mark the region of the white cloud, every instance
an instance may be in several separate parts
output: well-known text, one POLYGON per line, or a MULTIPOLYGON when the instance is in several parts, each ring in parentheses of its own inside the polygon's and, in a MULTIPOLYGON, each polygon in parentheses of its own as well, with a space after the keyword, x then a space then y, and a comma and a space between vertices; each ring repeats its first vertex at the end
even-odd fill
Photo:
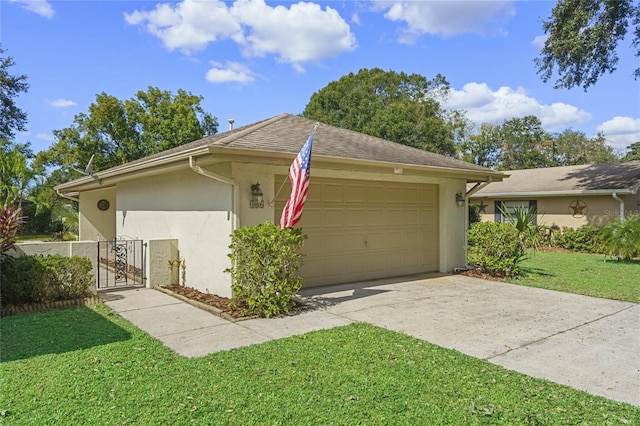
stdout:
POLYGON ((548 35, 544 34, 546 35, 541 35, 537 36, 532 40, 531 45, 539 49, 545 48, 544 47, 545 43, 548 38, 548 35))
POLYGON ((447 37, 465 33, 490 34, 503 34, 507 32, 500 26, 516 14, 512 1, 399 1, 379 0, 374 2, 373 10, 386 10, 385 16, 388 20, 405 23, 406 27, 401 31, 400 42, 410 43, 420 36, 426 34, 436 35, 447 37))
POLYGON ((550 105, 542 104, 537 100, 527 94, 526 90, 520 87, 516 89, 504 86, 494 91, 489 88, 486 83, 471 82, 464 85, 461 90, 452 89, 449 97, 444 104, 447 108, 462 109, 467 112, 467 117, 478 125, 485 123, 499 124, 505 120, 522 117, 526 115, 534 115, 540 119, 545 130, 550 131, 560 131, 586 122, 591 119, 591 114, 572 105, 560 102, 554 103, 550 105))
POLYGON ((272 7, 265 4, 264 0, 237 0, 230 11, 244 26, 248 27, 249 33, 243 42, 245 54, 249 56, 264 56, 268 54, 274 54, 279 61, 290 63, 300 70, 303 62, 317 62, 330 57, 334 57, 343 52, 352 50, 356 47, 355 38, 348 25, 336 10, 327 6, 324 10, 317 4, 300 2, 292 5, 288 8, 281 6, 272 7))
POLYGON ((269 6, 262 0, 237 0, 229 9, 223 1, 215 0, 206 2, 195 0, 185 0, 175 5, 167 3, 159 4, 151 11, 138 10, 124 15, 126 22, 132 25, 141 25, 150 33, 162 40, 165 47, 170 50, 179 49, 187 54, 205 49, 211 43, 219 40, 232 39, 240 46, 244 55, 248 57, 261 57, 273 54, 279 61, 292 64, 298 70, 303 70, 302 64, 310 62, 318 62, 354 49, 356 45, 355 37, 344 19, 331 7, 321 8, 318 4, 301 2, 285 6, 269 6))
POLYGON ((617 116, 597 126, 596 130, 604 133, 607 140, 617 149, 625 150, 627 146, 640 141, 640 118, 625 117, 621 116, 617 116))
POLYGON ((131 25, 143 25, 148 32, 162 40, 165 47, 170 50, 179 49, 186 53, 203 50, 211 42, 237 37, 241 37, 241 27, 238 21, 230 13, 224 1, 215 0, 209 1, 185 0, 174 5, 169 3, 157 4, 155 9, 148 11, 137 10, 131 13, 124 13, 125 21, 131 25))
POLYGON ((224 64, 216 62, 211 62, 212 68, 206 73, 206 78, 209 82, 216 83, 221 83, 234 82, 244 84, 250 83, 255 80, 253 74, 248 67, 238 63, 229 61, 224 64))
POLYGON ((10 0, 10 2, 18 4, 24 9, 26 10, 47 18, 52 18, 55 13, 54 9, 48 1, 44 0, 10 0))
POLYGON ((45 141, 50 142, 56 141, 55 140, 55 138, 53 134, 52 134, 39 133, 35 135, 36 139, 45 141))
POLYGON ((58 99, 53 101, 48 101, 48 105, 58 108, 65 108, 78 105, 78 104, 74 101, 61 98, 58 99))

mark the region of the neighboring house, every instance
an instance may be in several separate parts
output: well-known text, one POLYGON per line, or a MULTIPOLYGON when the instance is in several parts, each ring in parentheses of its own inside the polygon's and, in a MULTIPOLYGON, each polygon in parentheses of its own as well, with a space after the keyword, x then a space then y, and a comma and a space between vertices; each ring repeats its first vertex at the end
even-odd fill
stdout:
MULTIPOLYGON (((464 202, 466 184, 502 180, 502 173, 454 159, 322 123, 314 135, 309 193, 299 225, 308 236, 304 249, 306 256, 302 272, 305 286, 324 285, 434 271, 448 272, 466 265, 466 210, 464 202)), ((201 139, 169 150, 60 185, 56 189, 60 195, 79 199, 79 240, 112 239, 117 236, 127 236, 145 240, 177 239, 180 255, 186 262, 186 285, 223 296, 231 296, 230 276, 223 271, 230 266, 228 257, 231 232, 238 227, 278 221, 290 191, 287 175, 290 164, 310 134, 316 122, 296 116, 285 114, 260 122, 201 139), (261 199, 252 196, 258 185, 262 195, 261 199)), ((164 282, 150 282, 150 286, 168 284, 164 282)))
POLYGON ((640 161, 629 162, 545 168, 508 171, 509 178, 503 181, 488 184, 470 197, 470 202, 478 206, 483 221, 505 221, 499 207, 504 211, 514 211, 516 207, 537 209, 537 223, 549 227, 553 226, 577 228, 582 225, 601 226, 612 217, 640 214, 640 161))

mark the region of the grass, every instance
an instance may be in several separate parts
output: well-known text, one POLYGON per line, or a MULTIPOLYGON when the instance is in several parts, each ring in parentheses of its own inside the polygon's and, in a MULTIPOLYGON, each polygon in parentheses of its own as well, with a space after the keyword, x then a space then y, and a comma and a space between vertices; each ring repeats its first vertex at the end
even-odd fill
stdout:
POLYGON ((61 424, 122 425, 137 424, 262 425, 351 425, 428 424, 581 425, 640 424, 640 408, 598 397, 560 385, 526 376, 452 350, 444 349, 408 336, 365 324, 354 324, 197 358, 180 357, 103 305, 92 308, 78 308, 8 317, 1 319, 0 423, 27 425, 61 424))
POLYGON ((609 259, 605 262, 603 255, 578 253, 567 253, 538 251, 529 254, 528 258, 521 263, 522 275, 509 281, 517 284, 610 299, 640 303, 640 260, 620 261, 609 259))

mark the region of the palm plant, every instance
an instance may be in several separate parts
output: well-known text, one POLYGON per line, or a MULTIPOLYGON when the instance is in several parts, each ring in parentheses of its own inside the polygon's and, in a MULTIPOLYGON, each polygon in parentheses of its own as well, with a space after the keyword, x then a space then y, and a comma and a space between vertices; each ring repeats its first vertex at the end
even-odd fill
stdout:
POLYGON ((505 208, 500 207, 501 214, 505 217, 505 222, 509 223, 515 227, 518 231, 518 235, 523 248, 529 248, 535 250, 539 249, 543 242, 545 233, 542 225, 536 224, 537 212, 536 208, 526 208, 518 206, 511 211, 505 208))
POLYGON ((606 255, 614 256, 625 259, 632 259, 640 253, 640 214, 636 214, 623 219, 619 217, 612 218, 602 229, 602 236, 606 251, 606 255))

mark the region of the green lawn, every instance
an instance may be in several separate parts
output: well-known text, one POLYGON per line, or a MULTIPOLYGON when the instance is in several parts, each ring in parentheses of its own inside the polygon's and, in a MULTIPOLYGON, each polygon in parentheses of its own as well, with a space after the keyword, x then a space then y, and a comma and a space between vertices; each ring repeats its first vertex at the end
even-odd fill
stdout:
POLYGON ((616 300, 640 303, 640 260, 620 261, 609 259, 605 262, 603 255, 576 253, 563 253, 538 251, 529 254, 527 259, 522 262, 522 275, 509 281, 512 283, 616 300))
POLYGON ((567 387, 506 370, 496 365, 401 334, 363 324, 355 324, 192 359, 180 357, 103 305, 14 316, 1 319, 0 423, 28 425, 126 425, 130 424, 267 425, 397 425, 450 425, 498 424, 511 425, 583 425, 640 424, 640 408, 594 396, 567 387))

